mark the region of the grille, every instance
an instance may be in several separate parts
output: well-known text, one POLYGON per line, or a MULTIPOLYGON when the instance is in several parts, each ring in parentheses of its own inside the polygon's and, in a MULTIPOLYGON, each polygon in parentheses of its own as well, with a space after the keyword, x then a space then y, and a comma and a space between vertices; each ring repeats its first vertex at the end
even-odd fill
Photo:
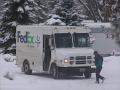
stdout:
POLYGON ((86 64, 86 61, 76 61, 76 64, 86 64))
POLYGON ((86 64, 86 56, 76 56, 76 64, 86 64))
POLYGON ((70 57, 70 60, 74 60, 74 57, 70 57))
POLYGON ((76 56, 76 60, 86 60, 86 56, 76 56))
POLYGON ((92 56, 87 56, 87 59, 92 59, 92 56))

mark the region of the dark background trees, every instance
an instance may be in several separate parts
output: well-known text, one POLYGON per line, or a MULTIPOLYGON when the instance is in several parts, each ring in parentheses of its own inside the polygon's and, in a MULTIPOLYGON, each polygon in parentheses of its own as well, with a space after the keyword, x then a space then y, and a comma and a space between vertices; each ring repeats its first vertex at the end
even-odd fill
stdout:
POLYGON ((6 53, 11 53, 15 54, 16 53, 15 49, 16 43, 16 26, 19 25, 25 25, 30 24, 43 22, 44 16, 45 13, 41 10, 45 7, 43 7, 39 5, 41 3, 37 3, 33 1, 29 0, 9 0, 5 2, 4 3, 3 8, 4 6, 1 20, 0 31, 0 47, 3 48, 3 52, 6 53), (43 12, 41 13, 38 15, 39 12, 43 12))
POLYGON ((44 23, 51 20, 51 18, 56 20, 55 25, 81 25, 81 21, 86 20, 92 20, 95 22, 111 22, 114 28, 112 33, 116 39, 116 42, 120 44, 120 0, 1 0, 0 5, 0 46, 3 50, 4 53, 11 53, 15 54, 16 53, 15 50, 16 42, 15 44, 16 38, 15 40, 16 26, 18 25, 35 24, 44 23), (58 22, 56 22, 56 21, 60 21, 58 22), (57 24, 60 23, 62 24, 57 24))

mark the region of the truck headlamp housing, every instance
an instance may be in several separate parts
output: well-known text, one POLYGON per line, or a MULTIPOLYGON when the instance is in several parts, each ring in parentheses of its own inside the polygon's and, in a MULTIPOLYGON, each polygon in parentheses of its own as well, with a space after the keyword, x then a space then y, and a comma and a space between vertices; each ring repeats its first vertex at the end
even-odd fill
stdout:
POLYGON ((90 60, 87 61, 89 65, 90 64, 93 62, 90 60))
POLYGON ((68 63, 68 59, 65 59, 64 62, 67 63, 68 63))

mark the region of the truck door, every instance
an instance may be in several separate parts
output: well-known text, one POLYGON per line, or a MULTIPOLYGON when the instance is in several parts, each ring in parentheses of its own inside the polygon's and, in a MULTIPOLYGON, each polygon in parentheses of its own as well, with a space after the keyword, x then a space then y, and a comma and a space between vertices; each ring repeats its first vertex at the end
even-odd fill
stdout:
POLYGON ((49 45, 49 41, 50 35, 43 35, 43 51, 45 55, 44 56, 43 65, 43 69, 44 71, 48 71, 50 63, 51 57, 51 50, 49 45))

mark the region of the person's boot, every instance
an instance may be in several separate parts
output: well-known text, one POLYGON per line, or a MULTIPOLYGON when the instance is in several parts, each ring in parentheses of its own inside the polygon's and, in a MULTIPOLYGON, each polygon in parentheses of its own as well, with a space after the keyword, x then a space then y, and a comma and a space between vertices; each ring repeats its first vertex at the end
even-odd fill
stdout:
POLYGON ((99 81, 94 82, 97 84, 99 84, 99 81))
POLYGON ((105 78, 103 78, 102 81, 103 84, 105 79, 105 78))

